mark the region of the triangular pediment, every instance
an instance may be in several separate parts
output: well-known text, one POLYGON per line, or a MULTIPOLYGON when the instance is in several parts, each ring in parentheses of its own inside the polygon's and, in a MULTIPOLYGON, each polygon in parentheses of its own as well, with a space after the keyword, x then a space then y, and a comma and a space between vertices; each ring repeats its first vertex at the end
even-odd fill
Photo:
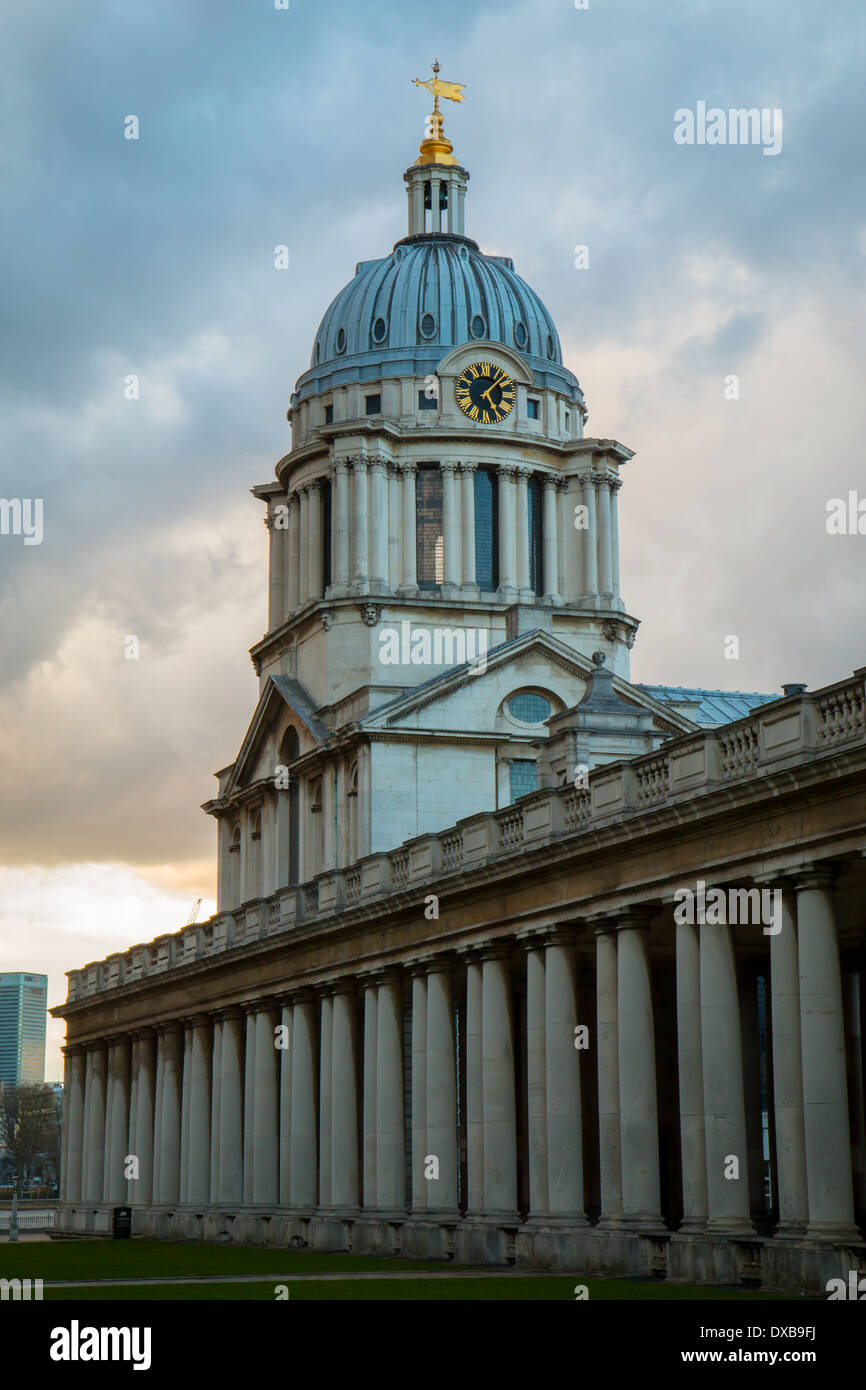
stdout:
MULTIPOLYGON (((539 628, 490 649, 481 660, 470 661, 446 670, 371 711, 362 722, 365 730, 439 729, 443 726, 488 729, 503 699, 521 687, 550 694, 555 710, 566 710, 577 704, 586 691, 588 679, 595 668, 593 662, 560 638, 539 628)), ((614 689, 626 702, 655 716, 673 731, 691 732, 698 726, 622 678, 614 676, 614 689)))
POLYGON ((302 752, 307 752, 325 742, 330 736, 330 731, 316 713, 316 707, 310 695, 298 681, 288 676, 271 674, 268 678, 222 793, 222 797, 228 797, 239 788, 256 780, 262 775, 272 775, 275 751, 273 735, 283 729, 287 708, 295 717, 292 721, 298 732, 302 752), (268 760, 266 768, 261 767, 263 758, 268 760))

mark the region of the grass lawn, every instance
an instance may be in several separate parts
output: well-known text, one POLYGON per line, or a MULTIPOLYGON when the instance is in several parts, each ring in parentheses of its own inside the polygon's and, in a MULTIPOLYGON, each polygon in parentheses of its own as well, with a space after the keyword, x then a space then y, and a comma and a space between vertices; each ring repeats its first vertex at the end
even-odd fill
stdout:
POLYGON ((226 1282, 153 1285, 106 1285, 88 1288, 44 1288, 45 1301, 193 1301, 214 1300, 275 1301, 274 1284, 287 1283, 292 1301, 573 1301, 575 1283, 587 1284, 590 1300, 645 1301, 693 1300, 714 1301, 775 1300, 777 1296, 744 1289, 694 1287, 653 1281, 584 1279, 579 1273, 535 1276, 492 1271, 484 1277, 464 1278, 440 1277, 461 1268, 446 1263, 240 1246, 133 1239, 128 1241, 75 1240, 0 1246, 0 1277, 41 1278, 48 1283, 73 1280, 227 1277, 226 1282), (293 1279, 294 1275, 380 1273, 405 1273, 438 1271, 439 1279, 293 1279), (262 1278, 238 1284, 229 1279, 254 1275, 262 1278))

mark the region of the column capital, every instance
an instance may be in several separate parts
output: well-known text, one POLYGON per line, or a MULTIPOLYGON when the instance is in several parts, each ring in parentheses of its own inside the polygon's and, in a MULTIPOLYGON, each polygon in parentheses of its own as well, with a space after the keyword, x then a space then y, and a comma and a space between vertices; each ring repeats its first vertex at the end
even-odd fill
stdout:
POLYGON ((484 942, 480 944, 479 948, 481 959, 485 962, 489 960, 509 960, 514 950, 514 942, 513 937, 503 940, 484 942))
POLYGON ((615 914, 615 929, 618 931, 639 929, 648 930, 651 922, 656 913, 655 907, 639 905, 627 908, 615 914))
POLYGON ((349 460, 346 458, 334 458, 330 465, 330 472, 336 476, 338 474, 347 475, 349 470, 349 460))
POLYGON ((413 461, 400 461, 394 465, 402 475, 413 475, 417 472, 418 464, 413 461))
POLYGON ((524 465, 518 465, 514 467, 514 473, 519 483, 526 482, 533 474, 534 470, 524 465))
POLYGON ((797 893, 812 889, 834 887, 838 876, 838 869, 834 866, 824 865, 819 862, 807 865, 794 873, 794 888, 797 893))
POLYGON ((392 461, 386 456, 379 454, 368 456, 367 460, 368 470, 380 470, 386 473, 392 461))
POLYGON ((461 461, 456 465, 459 471, 468 474, 476 472, 479 465, 476 462, 468 461, 461 461))
POLYGON ((82 1044, 68 1044, 60 1048, 65 1058, 72 1058, 85 1055, 86 1049, 82 1044))
POLYGON ((183 1021, 179 1019, 175 1019, 156 1024, 156 1031, 158 1035, 175 1035, 183 1033, 183 1021))
POLYGON ((618 492, 623 487, 623 482, 621 479, 614 477, 608 477, 609 484, 612 495, 618 492))
POLYGON ((554 490, 563 487, 568 481, 549 472, 540 472, 539 475, 542 487, 544 489, 554 490))
POLYGON ((354 455, 347 460, 348 466, 353 470, 361 471, 366 469, 368 462, 366 455, 354 455))
POLYGON ((517 466, 509 463, 500 463, 495 465, 495 470, 499 478, 512 479, 516 476, 517 470, 517 466))
POLYGON ((316 1002, 319 996, 317 991, 311 987, 304 986, 280 994, 277 998, 277 1003, 282 1007, 316 1002))
POLYGON ((460 466, 459 462, 454 460, 444 460, 439 463, 440 472, 452 474, 458 470, 460 466))

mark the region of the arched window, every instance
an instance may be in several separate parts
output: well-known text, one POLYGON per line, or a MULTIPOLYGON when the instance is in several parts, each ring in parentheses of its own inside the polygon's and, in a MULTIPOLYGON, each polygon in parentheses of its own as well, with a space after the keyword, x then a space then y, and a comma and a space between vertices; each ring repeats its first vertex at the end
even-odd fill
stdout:
POLYGON ((528 483, 528 507, 530 586, 538 597, 544 593, 543 559, 542 483, 538 475, 533 472, 528 483))
POLYGON ((230 858, 229 867, 229 908, 239 907, 240 897, 240 889, 241 829, 240 824, 235 824, 232 829, 229 851, 230 858))
POLYGON ((347 798, 347 862, 352 864, 359 856, 359 848, 358 829, 359 807, 358 789, 359 781, 359 767, 356 761, 351 767, 349 771, 346 794, 347 798))
POLYGON ((417 582, 420 589, 434 589, 443 583, 444 572, 443 488, 441 474, 438 464, 419 466, 416 477, 416 518, 417 582))
POLYGON ((330 480, 323 482, 321 489, 322 505, 322 570, 321 593, 325 596, 332 579, 332 489, 330 480))
POLYGON ((495 591, 499 583, 499 534, 498 491, 496 474, 492 470, 477 468, 474 476, 476 581, 482 591, 495 591))
MULTIPOLYGON (((299 880, 299 793, 297 776, 290 775, 288 791, 284 789, 277 792, 277 813, 278 835, 277 855, 279 887, 297 884, 299 880)), ((300 751, 298 734, 294 728, 288 728, 280 745, 279 766, 287 768, 299 757, 300 751)))

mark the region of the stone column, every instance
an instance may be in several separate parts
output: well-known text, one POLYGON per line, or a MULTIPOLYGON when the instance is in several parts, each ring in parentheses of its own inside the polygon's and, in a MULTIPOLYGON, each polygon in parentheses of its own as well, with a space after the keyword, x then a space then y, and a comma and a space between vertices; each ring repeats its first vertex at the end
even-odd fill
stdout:
POLYGON ((795 897, 789 886, 783 885, 781 930, 770 936, 773 1088, 779 1223, 775 1234, 777 1238, 802 1238, 808 1222, 808 1201, 803 1103, 799 970, 795 897))
POLYGON ((377 1015, 376 1098, 377 1111, 376 1134, 376 1201, 379 1209, 396 1215, 405 1212, 404 1099, 401 979, 397 971, 387 971, 378 985, 377 1015))
POLYGON ((601 593, 607 596, 612 596, 611 531, 611 505, 609 479, 604 474, 598 480, 598 586, 601 593))
POLYGON ((297 492, 291 492, 288 497, 288 549, 287 606, 288 614, 293 614, 300 605, 300 536, 299 532, 300 522, 300 502, 297 492))
POLYGON ((447 460, 440 464, 443 494, 443 536, 444 548, 443 571, 443 595, 446 590, 454 591, 459 589, 461 581, 461 558, 458 537, 455 463, 447 460))
POLYGON ((213 1036, 211 1066, 211 1132, 210 1155, 210 1201, 215 1202, 221 1201, 220 1164, 221 1140, 221 1090, 223 1019, 216 1017, 213 1022, 213 1036))
POLYGON ((754 1233, 750 1217, 747 1140, 743 1078, 741 1026, 733 943, 729 925, 704 923, 700 927, 701 1046, 704 1100, 707 1177, 708 1232, 733 1235, 754 1233), (735 1179, 725 1175, 735 1157, 739 1164, 739 1177, 735 1179))
POLYGON ((507 947, 499 945, 488 947, 483 956, 482 979, 482 1065, 484 1152, 484 1214, 514 1219, 517 1205, 516 1118, 513 1033, 511 1010, 511 985, 507 947))
POLYGON ((597 555, 596 495, 594 477, 590 471, 582 475, 583 495, 582 503, 586 507, 588 516, 587 530, 583 532, 583 556, 584 562, 583 587, 585 595, 590 596, 596 595, 599 589, 597 555))
POLYGON ((292 1100, 293 1028, 293 1011, 291 1001, 281 1005, 280 1020, 283 1031, 280 1047, 277 1052, 279 1100, 278 1141, 278 1205, 285 1207, 291 1204, 291 1122, 292 1100))
POLYGON ((332 1105, 331 1151, 331 1205, 339 1210, 353 1211, 359 1204, 357 1082, 355 1028, 353 1015, 355 1006, 354 985, 350 982, 338 984, 333 997, 332 1105))
POLYGON ((435 234, 439 232, 441 224, 441 213, 440 200, 441 178, 433 177, 430 182, 431 194, 431 232, 435 234))
MULTIPOLYGON (((286 611, 286 589, 287 567, 286 542, 287 536, 282 513, 272 510, 266 520, 269 532, 269 629, 277 628, 285 621, 286 611)), ((285 505, 285 499, 279 499, 275 505, 285 505)))
POLYGON ((65 1157, 63 1171, 62 1200, 77 1203, 82 1198, 82 1164, 84 1141, 84 1106, 86 1057, 82 1047, 69 1046, 64 1049, 65 1056, 64 1073, 64 1097, 68 1096, 65 1120, 65 1157))
POLYGON ((599 1226, 603 1228, 617 1227, 622 1224, 623 1208, 621 1141, 622 1122, 620 1108, 617 942, 616 926, 612 922, 596 928, 596 1012, 601 1209, 599 1226))
POLYGON ((387 460, 381 456, 374 456, 369 462, 372 549, 371 558, 371 592, 380 594, 389 591, 388 523, 388 491, 387 460))
POLYGON ((179 1190, 181 1204, 188 1201, 189 1139, 189 1108, 191 1073, 192 1035, 191 1023, 187 1022, 184 1026, 184 1040, 181 1097, 180 1177, 179 1190))
POLYGON ((484 1210, 484 1119, 483 1096, 482 1016, 483 1012, 482 966, 480 960, 470 958, 467 964, 466 997, 466 1076, 468 1203, 469 1214, 480 1216, 484 1210))
POLYGON ((549 1209, 552 1218, 572 1226, 587 1224, 584 1212, 581 1087, 580 1082, 580 1053, 575 1046, 578 1021, 574 948, 567 935, 548 933, 545 954, 546 1089, 549 1209))
POLYGON ((254 1200, 255 1072, 256 1040, 256 1023, 255 1008, 247 1006, 245 1010, 245 1037, 243 1103, 243 1200, 245 1204, 252 1204, 254 1200))
POLYGON ((106 1202, 119 1205, 125 1201, 127 1183, 124 1174, 128 1128, 130 1073, 130 1042, 126 1036, 113 1041, 110 1048, 108 1063, 108 1089, 106 1151, 103 1197, 106 1202))
POLYGON ((618 494, 622 486, 622 481, 618 479, 611 479, 609 483, 610 493, 610 534, 611 556, 611 586, 614 599, 620 600, 621 596, 619 539, 618 494))
POLYGON ((412 597, 418 595, 417 574, 417 553, 415 464, 401 463, 403 524, 402 528, 402 582, 398 590, 399 595, 412 597))
POLYGON ((462 501, 461 514, 462 546, 462 590, 472 596, 478 597, 478 587, 476 579, 475 540, 475 501, 474 480, 476 467, 474 463, 463 462, 460 466, 461 472, 462 501))
POLYGON ((698 925, 686 923, 676 923, 676 946, 677 1023, 683 1211, 680 1233, 696 1234, 704 1231, 707 1221, 707 1161, 705 1135, 702 1044, 701 993, 701 963, 698 925))
POLYGON ((197 1015, 191 1021, 191 1042, 188 1117, 188 1128, 185 1132, 184 1145, 187 1152, 187 1202, 198 1204, 208 1203, 210 1193, 211 1139, 211 1025, 207 1015, 197 1015))
POLYGON ((559 505, 559 585, 564 603, 574 602, 583 592, 586 541, 587 531, 576 527, 576 507, 582 504, 583 484, 580 476, 570 475, 558 479, 559 505))
POLYGON ((299 557, 298 564, 299 582, 298 605, 303 606, 310 596, 309 589, 309 486, 301 486, 297 491, 299 503, 298 542, 299 557))
POLYGON ((365 1209, 374 1209, 377 1204, 377 1040, 378 984, 376 977, 365 979, 364 990, 363 1068, 363 1135, 362 1204, 365 1209))
POLYGON ((354 570, 351 591, 357 594, 363 594, 369 592, 368 531, 368 498, 367 461, 362 457, 355 457, 352 461, 353 473, 354 553, 354 570))
POLYGON ((420 964, 413 967, 412 976, 411 1046, 412 1050, 411 1084, 412 1092, 411 1116, 412 1122, 412 1162, 411 1166, 412 1182, 412 1213, 424 1213, 427 1207, 427 1189, 429 1185, 424 1175, 425 1157, 428 1153, 426 1129, 427 1103, 427 980, 424 966, 420 964))
POLYGON ((253 1201, 256 1205, 275 1206, 278 1200, 278 1129, 279 1083, 277 1063, 279 1055, 276 1046, 277 1009, 268 1003, 257 1008, 255 1016, 256 1039, 255 1047, 253 1126, 253 1201))
POLYGON ((427 1180, 427 1210, 435 1213, 439 1219, 458 1219, 458 1169, 455 1034, 450 962, 434 958, 428 966, 427 981, 426 1120, 426 1156, 436 1156, 439 1164, 439 1178, 427 1180))
POLYGON ((347 459, 336 460, 333 468, 335 531, 336 540, 331 595, 335 597, 348 595, 349 589, 349 489, 350 485, 347 459))
POLYGON ((526 942, 527 1083, 528 1153, 531 1219, 545 1221, 549 1211, 548 1188, 548 1153, 546 1075, 545 970, 544 942, 536 937, 526 942))
POLYGON ((145 1031, 138 1034, 137 1060, 138 1066, 136 1089, 135 1128, 130 1152, 138 1158, 138 1180, 129 1179, 126 1197, 131 1204, 148 1205, 153 1199, 153 1152, 155 1111, 156 1037, 152 1031, 145 1031))
POLYGON ((844 963, 842 975, 843 1000, 845 1023, 846 1045, 855 1213, 861 1211, 866 1207, 866 1098, 864 1084, 861 984, 862 980, 861 962, 853 959, 844 963))
POLYGON ((219 1202, 234 1205, 243 1201, 244 1194, 243 1177, 243 1131, 242 1086, 244 1059, 244 1017, 239 1008, 229 1008, 222 1017, 219 1138, 219 1202))
POLYGON ((332 1205, 332 1167, 331 1144, 333 1068, 332 1063, 333 1041, 333 1000, 330 994, 323 994, 320 1001, 319 1050, 319 1143, 318 1147, 319 1169, 319 1206, 326 1208, 332 1205))
POLYGON ((559 545, 558 533, 557 480, 552 474, 544 474, 542 478, 543 544, 544 599, 555 604, 561 603, 559 584, 558 549, 559 545))
POLYGON ((315 1000, 311 993, 295 995, 292 1022, 292 1094, 290 1200, 292 1207, 310 1210, 315 1207, 317 1199, 317 1142, 315 1000))
POLYGON ((515 469, 516 485, 516 542, 517 586, 520 599, 528 602, 534 600, 535 595, 530 583, 529 526, 528 484, 531 471, 527 468, 519 467, 515 469))
POLYGON ((86 1057, 85 1100, 85 1155, 84 1198, 89 1202, 103 1200, 105 1137, 107 1056, 105 1045, 88 1048, 86 1057))
POLYGON ((499 582, 498 597, 513 601, 517 596, 517 558, 513 477, 514 469, 507 465, 500 465, 497 470, 498 478, 499 518, 499 582))
POLYGON ((179 1197, 181 1113, 181 1096, 183 1049, 183 1029, 175 1022, 163 1026, 160 1031, 160 1039, 163 1049, 163 1069, 160 1111, 160 1136, 159 1181, 156 1198, 161 1203, 178 1203, 179 1197))
POLYGON ((309 486, 308 519, 309 536, 308 545, 308 594, 310 598, 317 599, 322 598, 323 546, 322 480, 317 479, 309 486))
POLYGON ((834 875, 816 868, 802 874, 796 884, 804 1122, 809 1216, 807 1236, 835 1241, 860 1240, 854 1221, 853 1189, 841 975, 833 893, 834 875))
POLYGON ((655 1051, 648 936, 649 914, 637 912, 622 914, 619 921, 617 946, 619 1081, 621 1116, 621 1153, 624 1224, 643 1230, 663 1229, 660 1213, 660 1188, 655 1051))

